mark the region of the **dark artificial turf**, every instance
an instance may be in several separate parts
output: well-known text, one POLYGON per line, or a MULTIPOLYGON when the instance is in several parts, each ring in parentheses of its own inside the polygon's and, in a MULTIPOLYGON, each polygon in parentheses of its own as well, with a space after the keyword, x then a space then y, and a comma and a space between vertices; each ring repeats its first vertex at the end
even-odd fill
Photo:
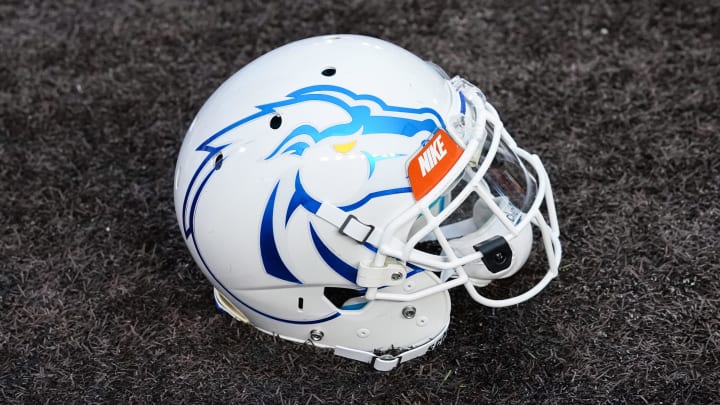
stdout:
MULTIPOLYGON (((720 5, 716 2, 630 2, 416 1, 301 1, 172 2, 4 1, 0 5, 0 402, 203 403, 215 402, 248 403, 718 403, 720 386, 720 151, 720 5), (289 41, 323 33, 364 33, 391 40, 482 86, 521 145, 542 155, 555 187, 565 251, 560 277, 531 302, 498 311, 476 305, 462 290, 454 291, 452 320, 446 341, 436 350, 389 373, 374 372, 365 365, 268 336, 215 311, 210 287, 188 255, 174 217, 172 182, 175 159, 185 131, 201 104, 224 79, 259 55, 289 41)), ((529 285, 542 269, 533 269, 491 291, 497 295, 529 285)))

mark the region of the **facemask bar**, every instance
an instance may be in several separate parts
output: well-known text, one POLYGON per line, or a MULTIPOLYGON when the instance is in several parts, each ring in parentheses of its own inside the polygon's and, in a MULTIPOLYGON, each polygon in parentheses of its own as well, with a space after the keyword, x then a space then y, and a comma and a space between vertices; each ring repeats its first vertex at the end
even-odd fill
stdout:
POLYGON ((430 271, 441 271, 443 283, 411 294, 384 293, 373 287, 367 289, 366 298, 396 301, 413 301, 463 284, 471 297, 481 304, 492 307, 502 307, 518 304, 535 296, 557 275, 561 256, 559 229, 552 192, 547 174, 538 156, 520 149, 505 129, 496 111, 477 88, 457 76, 450 83, 467 97, 471 108, 464 116, 459 116, 447 131, 465 150, 456 164, 441 182, 410 209, 387 226, 378 247, 373 266, 382 267, 388 256, 417 265, 430 271), (507 230, 506 239, 511 240, 528 226, 535 226, 540 230, 549 268, 542 280, 529 290, 515 297, 499 300, 490 299, 481 295, 471 281, 463 266, 482 259, 482 253, 476 252, 459 257, 440 227, 444 220, 460 206, 472 192, 477 194, 507 230), (498 151, 501 140, 521 161, 533 168, 537 178, 537 187, 534 202, 518 223, 513 223, 495 202, 490 191, 482 186, 482 181, 498 151), (445 193, 460 176, 470 177, 467 184, 439 214, 433 214, 429 207, 437 198, 445 193), (404 225, 418 217, 422 215, 426 223, 404 243, 393 236, 404 225), (416 249, 415 245, 428 235, 432 234, 439 244, 444 256, 427 253, 416 249), (540 210, 544 201, 548 223, 540 210), (477 166, 476 171, 470 170, 469 166, 477 166), (484 147, 490 135, 489 147, 484 147))

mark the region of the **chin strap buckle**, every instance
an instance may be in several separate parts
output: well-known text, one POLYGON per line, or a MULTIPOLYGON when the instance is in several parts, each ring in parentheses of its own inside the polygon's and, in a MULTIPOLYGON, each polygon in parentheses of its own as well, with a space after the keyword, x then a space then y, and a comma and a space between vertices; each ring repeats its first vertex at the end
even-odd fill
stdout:
POLYGON ((341 234, 351 238, 359 243, 363 243, 367 242, 372 244, 377 243, 378 235, 375 226, 360 221, 355 215, 350 214, 331 204, 323 202, 314 214, 335 226, 341 234))
POLYGON ((359 220, 353 215, 350 213, 339 228, 339 232, 354 239, 360 243, 365 243, 375 229, 374 225, 369 225, 364 223, 359 220))

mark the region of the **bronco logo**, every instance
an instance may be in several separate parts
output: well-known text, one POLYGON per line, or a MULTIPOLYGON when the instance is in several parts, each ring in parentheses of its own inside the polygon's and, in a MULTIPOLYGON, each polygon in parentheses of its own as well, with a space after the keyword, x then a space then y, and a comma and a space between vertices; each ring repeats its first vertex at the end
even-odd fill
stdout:
MULTIPOLYGON (((279 126, 273 130, 286 135, 260 158, 269 163, 277 159, 296 159, 289 167, 294 167, 294 175, 277 178, 263 211, 259 239, 259 247, 265 271, 272 276, 294 283, 301 283, 281 257, 277 243, 276 211, 282 207, 285 229, 299 207, 314 214, 328 198, 304 182, 301 173, 307 163, 302 160, 315 149, 324 144, 325 149, 340 156, 354 149, 360 152, 356 155, 366 163, 364 183, 361 195, 351 196, 353 202, 337 207, 348 214, 377 198, 413 191, 408 183, 391 188, 382 188, 382 165, 379 161, 399 158, 408 159, 407 154, 379 154, 363 148, 361 140, 369 136, 378 136, 376 146, 395 137, 411 138, 421 134, 423 140, 417 139, 417 145, 445 127, 445 123, 437 112, 430 108, 411 108, 389 105, 377 97, 355 93, 342 87, 327 85, 318 85, 303 88, 288 94, 284 100, 257 106, 258 112, 240 119, 207 138, 196 148, 196 152, 206 154, 201 164, 197 167, 185 193, 183 205, 183 228, 186 238, 194 237, 194 219, 198 201, 204 189, 218 171, 212 168, 222 151, 232 145, 238 139, 232 135, 235 131, 259 119, 281 115, 288 108, 306 108, 310 102, 314 110, 325 108, 332 109, 337 116, 338 107, 344 111, 349 119, 345 122, 332 124, 324 128, 305 123, 297 125, 279 126), (290 199, 278 200, 282 195, 290 195, 290 199), (283 194, 279 190, 291 190, 283 194), (327 147, 330 141, 333 148, 327 147)), ((312 240, 321 258, 338 274, 354 284, 357 270, 335 255, 324 243, 315 229, 309 223, 312 240)), ((365 244, 372 251, 376 247, 365 244)), ((197 251, 198 242, 194 242, 197 251)))

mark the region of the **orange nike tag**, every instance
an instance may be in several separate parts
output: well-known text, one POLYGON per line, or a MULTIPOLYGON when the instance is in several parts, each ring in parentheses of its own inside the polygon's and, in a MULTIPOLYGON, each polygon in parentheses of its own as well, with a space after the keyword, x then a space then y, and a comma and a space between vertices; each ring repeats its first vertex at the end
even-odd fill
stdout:
POLYGON ((414 197, 418 201, 423 197, 444 178, 458 160, 464 151, 444 130, 439 129, 427 143, 410 161, 408 165, 408 175, 414 197))

